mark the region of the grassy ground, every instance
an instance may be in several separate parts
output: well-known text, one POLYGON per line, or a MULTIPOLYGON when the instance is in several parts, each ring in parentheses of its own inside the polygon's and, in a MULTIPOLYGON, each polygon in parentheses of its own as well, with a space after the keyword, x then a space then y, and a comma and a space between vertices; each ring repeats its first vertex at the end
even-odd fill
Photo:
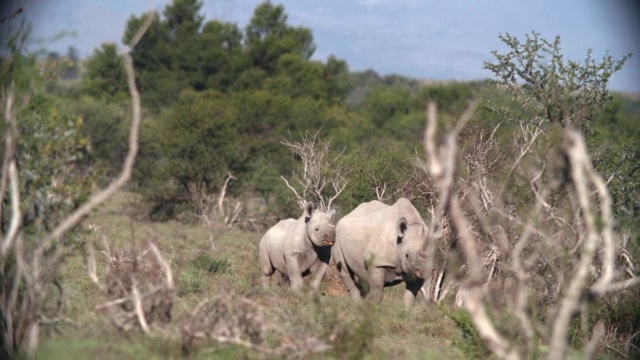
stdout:
MULTIPOLYGON (((411 310, 404 310, 402 303, 403 285, 385 289, 383 304, 356 303, 349 299, 333 267, 323 283, 322 295, 317 296, 307 293, 294 293, 282 286, 263 291, 259 284, 258 243, 262 234, 235 229, 220 233, 216 240, 216 251, 211 250, 206 229, 198 224, 187 225, 177 222, 153 223, 136 219, 136 199, 131 193, 120 193, 85 221, 85 226, 92 223, 98 229, 85 235, 95 240, 107 238, 113 254, 133 247, 142 251, 150 240, 156 243, 171 266, 176 280, 176 294, 171 325, 145 336, 139 330, 120 332, 94 309, 107 300, 88 276, 85 256, 80 254, 69 257, 61 270, 62 285, 64 289, 64 313, 68 321, 56 327, 46 327, 36 359, 98 358, 103 359, 158 359, 190 357, 195 358, 263 358, 265 354, 233 345, 223 345, 207 339, 198 342, 187 355, 180 337, 181 325, 202 299, 215 297, 224 288, 262 305, 265 319, 279 329, 279 337, 310 335, 323 339, 331 339, 332 351, 317 355, 318 358, 374 358, 442 359, 467 358, 469 354, 452 345, 452 340, 461 336, 454 323, 447 314, 448 308, 422 304, 411 310)), ((98 272, 103 271, 103 262, 99 261, 98 272)))

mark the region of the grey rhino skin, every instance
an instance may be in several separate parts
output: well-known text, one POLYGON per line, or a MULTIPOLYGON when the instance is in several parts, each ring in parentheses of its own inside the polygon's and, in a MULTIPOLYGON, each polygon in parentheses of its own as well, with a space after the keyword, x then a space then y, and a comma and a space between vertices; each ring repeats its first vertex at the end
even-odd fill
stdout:
POLYGON ((403 302, 407 308, 414 305, 416 297, 426 278, 426 245, 428 228, 418 212, 408 199, 400 198, 391 206, 378 201, 373 201, 361 204, 339 221, 336 227, 336 241, 331 251, 333 260, 339 270, 341 278, 353 299, 361 299, 361 294, 370 300, 381 301, 383 297, 383 287, 397 284, 403 281, 407 284, 403 302), (359 281, 364 289, 362 294, 356 285, 359 281))
POLYGON ((308 272, 312 274, 311 286, 314 291, 318 291, 322 280, 328 268, 331 256, 330 247, 335 243, 335 209, 329 212, 313 211, 313 204, 309 201, 305 207, 303 215, 297 219, 290 218, 282 220, 268 230, 262 238, 259 245, 259 254, 262 276, 262 284, 265 289, 270 286, 272 274, 276 271, 280 273, 285 281, 289 281, 292 289, 300 289, 303 284, 302 276, 308 272))

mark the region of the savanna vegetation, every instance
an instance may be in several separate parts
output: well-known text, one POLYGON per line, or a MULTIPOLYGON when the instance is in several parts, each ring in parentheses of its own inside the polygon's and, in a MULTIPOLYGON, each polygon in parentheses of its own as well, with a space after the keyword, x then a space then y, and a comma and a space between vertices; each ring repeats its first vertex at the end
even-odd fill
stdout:
POLYGON ((269 1, 258 5, 247 27, 203 18, 199 0, 175 0, 160 14, 133 14, 122 34, 126 46, 104 43, 85 60, 71 47, 66 55, 24 49, 28 31, 18 15, 4 20, 1 63, 3 163, 0 185, 0 357, 71 358, 228 358, 297 357, 340 358, 532 358, 554 356, 621 358, 640 355, 640 291, 637 285, 640 233, 640 101, 608 90, 608 82, 629 58, 563 59, 559 37, 551 41, 534 32, 521 39, 507 33, 499 36, 510 50, 485 64, 492 80, 428 85, 416 79, 350 71, 347 63, 333 56, 323 61, 310 60, 316 47, 311 29, 289 25, 285 8, 269 1), (432 227, 434 276, 417 308, 403 309, 400 287, 387 289, 382 304, 352 303, 333 268, 323 283, 321 294, 295 293, 284 287, 261 290, 257 247, 262 233, 280 219, 302 215, 301 199, 337 208, 339 218, 361 203, 375 199, 390 203, 403 196, 412 200, 432 227), (430 117, 430 133, 425 134, 427 102, 437 104, 430 117), (585 161, 575 146, 586 142, 585 161), (565 332, 554 328, 566 316, 565 332))

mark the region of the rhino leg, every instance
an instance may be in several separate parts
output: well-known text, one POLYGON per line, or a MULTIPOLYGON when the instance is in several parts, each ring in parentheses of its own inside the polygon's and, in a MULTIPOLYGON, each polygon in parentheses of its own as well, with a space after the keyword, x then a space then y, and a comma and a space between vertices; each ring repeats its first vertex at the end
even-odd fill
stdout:
POLYGON ((278 272, 280 275, 280 280, 278 283, 279 286, 289 286, 290 284, 289 278, 286 273, 283 273, 278 271, 278 272))
POLYGON ((386 268, 374 267, 369 270, 369 292, 367 295, 367 300, 378 302, 382 301, 383 297, 383 291, 387 270, 386 268))
POLYGON ((293 256, 286 258, 287 268, 287 275, 292 289, 298 289, 302 288, 303 284, 302 274, 300 269, 299 260, 295 254, 293 256))
POLYGON ((325 275, 327 271, 329 266, 328 262, 319 259, 310 267, 311 279, 311 286, 313 291, 318 292, 320 288, 321 282, 325 275))
POLYGON ((261 279, 263 288, 265 288, 265 289, 270 287, 271 279, 271 275, 268 275, 262 274, 261 279))
POLYGON ((340 251, 331 252, 340 275, 341 280, 347 289, 352 299, 358 300, 362 299, 360 291, 357 286, 354 280, 353 275, 348 268, 340 251))
POLYGON ((417 297, 420 290, 424 283, 424 280, 417 280, 413 282, 406 283, 406 288, 403 299, 405 308, 410 308, 414 306, 417 297))
POLYGON ((262 275, 261 278, 263 288, 268 288, 271 282, 271 278, 275 270, 272 264, 265 245, 264 246, 264 242, 261 242, 259 248, 259 257, 262 275))

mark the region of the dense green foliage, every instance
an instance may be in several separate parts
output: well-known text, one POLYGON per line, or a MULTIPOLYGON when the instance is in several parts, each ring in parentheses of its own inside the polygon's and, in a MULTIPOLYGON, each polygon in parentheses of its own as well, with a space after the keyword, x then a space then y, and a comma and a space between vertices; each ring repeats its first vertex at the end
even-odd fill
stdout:
POLYGON ((539 33, 527 34, 524 43, 511 34, 501 34, 500 38, 511 50, 504 54, 493 52, 497 62, 485 62, 485 68, 491 71, 497 83, 507 88, 519 103, 520 107, 530 113, 530 121, 534 123, 545 122, 558 123, 565 127, 570 126, 578 128, 587 134, 590 132, 592 120, 603 110, 610 98, 608 87, 609 80, 614 73, 620 70, 631 54, 617 61, 609 53, 599 62, 593 59, 590 49, 583 64, 573 60, 564 60, 560 45, 560 39, 558 35, 552 43, 541 37, 539 33))
MULTIPOLYGON (((614 201, 614 206, 619 220, 627 226, 632 226, 638 230, 637 220, 640 216, 640 122, 637 118, 640 114, 640 101, 631 101, 617 94, 594 122, 594 131, 590 139, 590 146, 593 150, 595 164, 598 170, 602 172, 606 179, 611 179, 609 183, 609 190, 612 194, 614 201)), ((635 244, 640 248, 640 238, 635 244)))
MULTIPOLYGON (((65 73, 55 63, 46 65, 40 71, 36 56, 17 54, 13 59, 1 59, 0 66, 4 69, 10 69, 3 81, 3 102, 10 96, 14 98, 13 115, 17 118, 15 132, 6 128, 7 121, 1 125, 2 132, 12 132, 16 147, 13 155, 19 165, 19 185, 21 202, 22 224, 28 236, 27 243, 35 243, 64 217, 86 200, 94 180, 93 166, 89 155, 91 151, 89 141, 85 134, 84 118, 66 110, 65 100, 47 91, 47 82, 65 73)), ((1 225, 3 234, 7 231, 12 214, 8 211, 2 213, 1 225)), ((1 147, 0 154, 4 158, 7 147, 1 147)))
MULTIPOLYGON (((613 203, 615 243, 616 251, 623 254, 617 260, 618 271, 638 275, 633 265, 627 268, 622 258, 627 255, 636 258, 640 257, 637 218, 637 208, 640 195, 638 188, 638 121, 637 104, 619 96, 613 97, 609 92, 608 83, 612 75, 621 69, 630 54, 616 61, 608 53, 599 61, 594 60, 589 50, 584 63, 563 59, 558 36, 552 44, 533 32, 522 42, 510 34, 499 36, 509 50, 505 53, 494 52, 495 62, 485 62, 485 67, 493 73, 494 81, 505 91, 501 99, 487 98, 483 107, 485 126, 500 120, 501 128, 498 132, 498 154, 485 154, 472 138, 464 144, 483 156, 483 160, 463 150, 463 159, 469 159, 464 178, 471 180, 478 177, 487 188, 497 187, 503 199, 493 200, 522 218, 534 219, 541 233, 561 234, 552 241, 535 241, 532 248, 522 250, 532 263, 540 262, 533 268, 526 271, 543 280, 527 282, 527 291, 532 295, 527 304, 531 307, 531 319, 547 324, 555 321, 548 316, 560 316, 561 312, 548 311, 567 300, 566 294, 549 295, 549 288, 558 284, 576 268, 577 260, 587 258, 580 249, 582 238, 575 246, 572 239, 586 227, 580 217, 589 212, 598 218, 599 230, 609 219, 602 218, 607 201, 599 199, 600 214, 584 205, 575 206, 576 190, 580 181, 588 181, 586 174, 578 174, 568 167, 573 161, 567 151, 571 146, 566 136, 568 130, 580 130, 589 143, 592 163, 607 178, 613 203), (490 171, 485 159, 498 160, 501 152, 515 166, 500 166, 490 171), (542 203, 548 214, 542 216, 532 215, 536 203, 542 203), (547 220, 561 213, 557 222, 547 220)), ((582 348, 596 322, 601 321, 629 335, 638 326, 637 307, 637 293, 636 289, 583 302, 583 322, 575 321, 569 327, 571 345, 582 348)), ((509 323, 509 314, 493 301, 493 314, 497 325, 509 323)), ((507 332, 514 344, 527 335, 511 331, 517 327, 513 326, 507 332)), ((603 261, 598 255, 594 256, 593 270, 603 261)), ((478 241, 491 242, 490 237, 477 236, 478 241)), ((513 252, 510 257, 501 261, 514 263, 513 252)), ((587 283, 598 276, 596 269, 587 283)), ((493 215, 489 209, 486 219, 493 215)), ((514 226, 507 221, 506 228, 514 226)), ((478 222, 487 221, 480 216, 478 222)))
MULTIPOLYGON (((335 134, 343 141, 349 141, 350 126, 357 126, 358 117, 340 104, 347 91, 349 73, 345 63, 332 57, 325 64, 309 60, 315 48, 310 29, 289 26, 283 7, 266 2, 257 7, 253 17, 244 32, 234 24, 217 21, 205 22, 199 13, 202 5, 199 1, 181 0, 167 6, 160 21, 154 23, 133 53, 143 103, 152 111, 147 116, 149 124, 143 131, 142 146, 136 177, 141 189, 159 215, 170 215, 200 194, 208 194, 217 192, 229 172, 238 178, 230 190, 237 196, 249 190, 268 196, 280 181, 277 175, 291 173, 294 164, 281 161, 287 154, 279 143, 282 139, 322 128, 328 137, 335 134)), ((114 45, 105 44, 89 59, 83 86, 94 97, 118 101, 124 93, 120 85, 122 75, 114 45)), ((144 18, 132 16, 123 39, 130 39, 144 18)))
POLYGON ((497 101, 487 101, 486 110, 498 119, 505 121, 508 128, 524 123, 534 124, 547 132, 545 145, 553 145, 558 129, 554 123, 562 128, 571 127, 580 129, 586 135, 596 168, 610 181, 609 188, 614 200, 614 210, 619 221, 627 222, 640 216, 638 209, 640 205, 640 182, 638 162, 640 147, 640 129, 638 101, 619 95, 614 96, 610 94, 608 86, 611 76, 621 68, 632 54, 628 54, 617 61, 608 53, 599 61, 594 60, 589 50, 584 63, 564 59, 561 50, 559 36, 551 43, 534 32, 522 42, 510 34, 500 35, 501 40, 512 50, 504 54, 493 51, 496 61, 485 63, 485 68, 492 72, 496 83, 506 89, 511 98, 510 102, 503 97, 497 101))
POLYGON ((83 89, 85 93, 99 99, 110 101, 128 99, 128 94, 124 69, 120 58, 117 53, 117 49, 115 44, 110 44, 104 43, 100 49, 96 49, 92 57, 85 64, 86 70, 86 74, 84 78, 83 89))
MULTIPOLYGON (((620 96, 602 112, 609 97, 607 86, 610 76, 623 65, 626 57, 616 62, 608 54, 600 64, 588 56, 585 64, 563 60, 558 41, 548 42, 534 33, 523 42, 508 34, 501 37, 505 43, 524 49, 522 53, 497 54, 497 62, 486 65, 515 97, 515 102, 485 82, 426 85, 398 76, 381 77, 374 72, 350 73, 346 63, 332 56, 323 63, 309 60, 315 48, 313 36, 308 28, 289 26, 284 7, 267 2, 259 4, 245 29, 217 20, 205 21, 200 12, 202 5, 198 0, 176 0, 166 8, 133 52, 143 102, 148 110, 136 176, 140 192, 146 195, 156 213, 163 216, 174 214, 177 208, 188 208, 195 194, 217 192, 229 172, 238 178, 229 188, 233 196, 257 194, 268 200, 287 191, 279 176, 292 174, 298 165, 294 158, 290 160, 280 140, 297 138, 306 132, 318 131, 337 148, 345 148, 345 161, 352 161, 348 191, 338 202, 347 210, 356 203, 375 196, 375 188, 386 184, 388 196, 400 188, 402 175, 413 171, 411 159, 421 148, 425 100, 432 99, 439 104, 444 121, 459 116, 471 98, 494 99, 479 114, 479 126, 487 131, 505 119, 529 118, 533 122, 556 122, 566 114, 576 114, 571 121, 589 132, 594 146, 608 140, 613 129, 624 127, 630 131, 617 131, 625 138, 611 147, 602 146, 595 163, 606 173, 620 173, 612 182, 614 197, 631 216, 637 209, 638 190, 636 182, 621 180, 633 176, 635 170, 633 124, 638 114, 637 104, 620 96), (519 59, 532 59, 523 70, 508 68, 519 59), (558 90, 550 91, 541 89, 543 83, 558 90), (599 87, 585 88, 589 83, 598 83, 599 87), (535 56, 546 53, 549 61, 535 56), (381 154, 380 148, 393 150, 381 154), (376 179, 366 178, 376 172, 376 179), (528 85, 519 88, 520 80, 528 85), (562 103, 566 108, 553 108, 562 103)), ((121 101, 126 94, 115 45, 103 44, 87 62, 82 84, 87 93, 98 100, 121 101)), ((91 125, 96 150, 106 156, 122 153, 122 141, 99 138, 100 131, 91 125)), ((124 32, 123 40, 130 40, 145 16, 132 16, 124 32)), ((117 126, 116 109, 111 106, 104 125, 117 126)), ((276 213, 288 213, 281 207, 288 202, 276 201, 269 208, 276 213)), ((510 142, 507 125, 498 131, 504 144, 510 142)), ((78 109, 89 120, 87 104, 78 109)), ((116 166, 117 162, 108 159, 102 163, 116 166)))

